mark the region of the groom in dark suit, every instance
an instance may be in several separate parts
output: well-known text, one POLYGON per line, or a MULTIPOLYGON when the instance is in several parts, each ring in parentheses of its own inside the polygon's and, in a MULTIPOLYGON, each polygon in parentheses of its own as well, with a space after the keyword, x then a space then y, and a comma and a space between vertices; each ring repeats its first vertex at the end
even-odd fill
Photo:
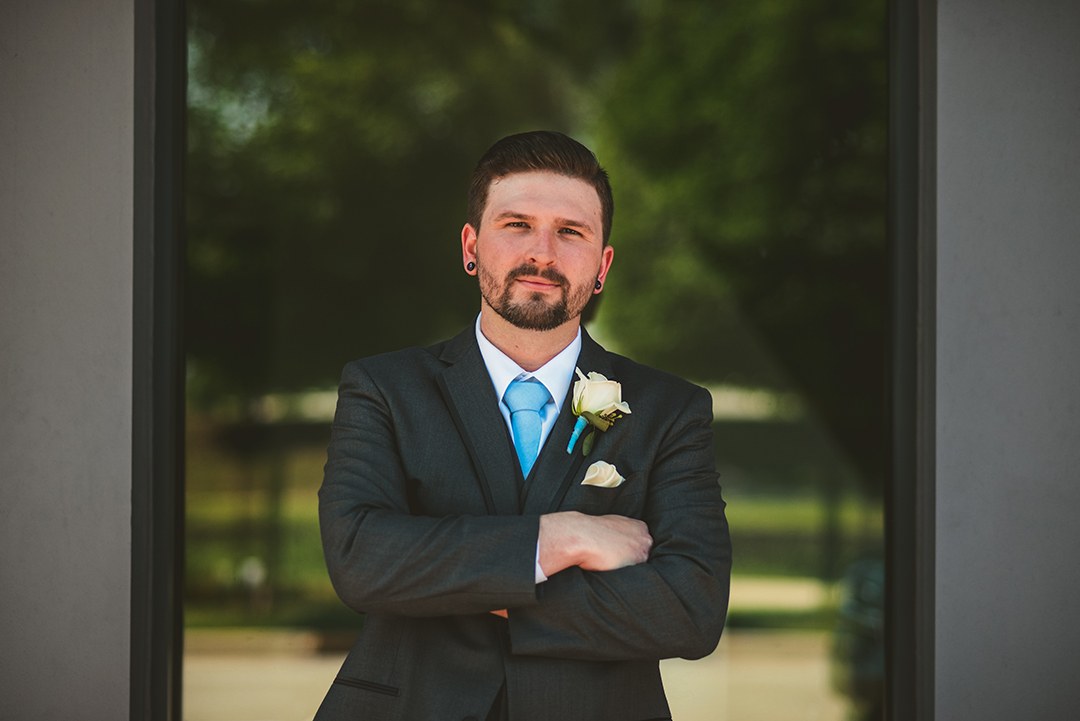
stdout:
POLYGON ((536 132, 507 137, 488 150, 474 173, 462 243, 464 270, 478 277, 483 302, 477 322, 453 339, 426 349, 409 349, 349 363, 344 370, 319 505, 325 557, 335 589, 346 604, 367 617, 362 632, 319 709, 318 720, 639 721, 670 718, 657 663, 664 657, 704 657, 716 648, 727 611, 731 547, 714 463, 710 395, 699 387, 605 351, 580 328, 580 315, 591 295, 601 292, 614 255, 608 242, 614 206, 606 174, 585 147, 559 133, 536 132), (586 429, 568 451, 579 414, 586 429))

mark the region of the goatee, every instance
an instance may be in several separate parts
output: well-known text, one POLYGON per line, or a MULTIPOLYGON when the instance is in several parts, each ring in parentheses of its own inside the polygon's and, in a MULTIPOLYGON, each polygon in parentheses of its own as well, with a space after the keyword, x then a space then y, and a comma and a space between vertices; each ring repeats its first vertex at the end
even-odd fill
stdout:
POLYGON ((544 331, 552 330, 581 314, 591 295, 589 286, 573 290, 567 278, 556 270, 549 268, 542 270, 531 264, 522 264, 508 272, 500 292, 498 281, 487 272, 477 257, 478 278, 481 294, 486 303, 501 317, 516 327, 527 330, 544 331), (525 299, 515 302, 512 291, 514 282, 520 276, 539 277, 557 284, 561 290, 560 298, 552 304, 548 302, 543 293, 533 292, 525 299))

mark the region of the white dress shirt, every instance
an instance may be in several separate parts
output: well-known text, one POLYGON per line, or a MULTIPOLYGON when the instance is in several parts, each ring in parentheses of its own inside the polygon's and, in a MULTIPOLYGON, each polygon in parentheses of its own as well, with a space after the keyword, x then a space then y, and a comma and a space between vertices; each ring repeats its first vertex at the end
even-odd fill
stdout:
MULTIPOLYGON (((526 371, 489 341, 482 333, 478 314, 475 325, 475 332, 480 351, 497 396, 500 400, 499 409, 513 438, 510 409, 502 399, 507 388, 515 380, 533 378, 545 386, 551 397, 540 412, 542 423, 539 446, 541 450, 561 411, 561 407, 572 382, 581 347, 581 335, 580 326, 573 341, 564 349, 540 368, 532 372, 526 371)), ((548 580, 539 563, 539 542, 536 553, 535 574, 536 584, 548 580)))

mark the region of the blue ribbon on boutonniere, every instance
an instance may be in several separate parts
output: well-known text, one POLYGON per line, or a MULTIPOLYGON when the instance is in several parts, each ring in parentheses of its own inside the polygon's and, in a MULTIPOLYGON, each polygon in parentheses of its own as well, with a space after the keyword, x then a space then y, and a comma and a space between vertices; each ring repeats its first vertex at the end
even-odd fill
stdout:
MULTIPOLYGON (((600 373, 590 372, 587 376, 576 368, 579 379, 575 382, 572 401, 572 411, 578 418, 567 447, 567 453, 572 455, 574 447, 585 428, 590 424, 601 431, 605 431, 619 418, 631 412, 630 407, 621 398, 621 383, 608 379, 600 373)), ((587 456, 591 450, 596 434, 590 431, 582 443, 582 453, 587 456)))

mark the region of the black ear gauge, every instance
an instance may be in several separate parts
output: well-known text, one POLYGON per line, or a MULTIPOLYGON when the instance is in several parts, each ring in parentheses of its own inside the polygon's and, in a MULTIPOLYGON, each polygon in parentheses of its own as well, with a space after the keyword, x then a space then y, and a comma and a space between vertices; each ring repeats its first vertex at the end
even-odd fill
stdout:
POLYGON ((473 271, 474 270, 476 266, 474 262, 470 261, 467 265, 466 267, 469 272, 473 271))
POLYGON ((602 288, 602 283, 598 280, 597 280, 595 285, 595 289, 597 290, 601 290, 602 288))

